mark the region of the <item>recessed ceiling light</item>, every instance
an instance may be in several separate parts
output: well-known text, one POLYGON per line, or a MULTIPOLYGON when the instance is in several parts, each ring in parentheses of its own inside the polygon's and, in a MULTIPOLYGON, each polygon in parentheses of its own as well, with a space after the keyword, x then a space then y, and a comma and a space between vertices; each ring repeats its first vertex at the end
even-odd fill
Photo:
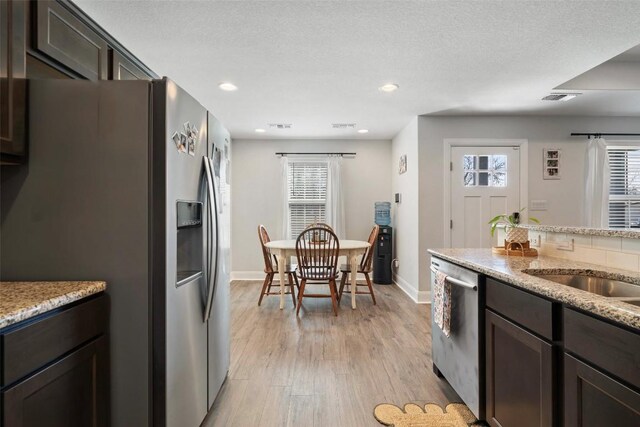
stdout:
POLYGON ((392 92, 398 89, 399 89, 399 85, 395 83, 389 83, 377 88, 381 91, 386 92, 392 92))
POLYGON ((256 128, 255 131, 257 133, 264 133, 266 132, 265 129, 260 128, 256 128))
POLYGON ((227 91, 234 91, 238 89, 237 86, 232 83, 226 82, 224 82, 219 84, 219 88, 222 90, 227 91))
POLYGON ((368 129, 360 129, 356 132, 363 134, 365 134, 369 132, 368 129))

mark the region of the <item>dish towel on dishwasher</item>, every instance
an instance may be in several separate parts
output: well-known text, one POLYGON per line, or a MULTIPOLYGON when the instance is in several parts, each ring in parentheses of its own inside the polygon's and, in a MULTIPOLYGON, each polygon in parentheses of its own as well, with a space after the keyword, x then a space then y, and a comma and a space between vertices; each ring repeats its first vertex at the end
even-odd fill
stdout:
POLYGON ((434 319, 436 323, 448 338, 450 335, 451 311, 451 284, 446 280, 447 275, 437 270, 434 285, 434 319))

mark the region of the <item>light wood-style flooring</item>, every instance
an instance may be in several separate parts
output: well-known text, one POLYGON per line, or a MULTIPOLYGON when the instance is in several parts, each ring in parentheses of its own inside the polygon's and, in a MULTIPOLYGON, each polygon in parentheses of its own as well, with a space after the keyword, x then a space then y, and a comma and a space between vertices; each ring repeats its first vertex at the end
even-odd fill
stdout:
POLYGON ((229 375, 203 426, 270 426, 342 426, 349 427, 380 426, 372 415, 376 404, 386 402, 401 406, 410 402, 421 404, 432 402, 442 405, 459 399, 449 385, 432 374, 430 339, 430 319, 429 306, 416 304, 394 285, 375 285, 378 306, 374 306, 367 295, 357 296, 357 310, 350 309, 350 298, 343 298, 338 317, 333 316, 330 299, 307 299, 297 319, 288 294, 284 311, 278 310, 278 296, 266 296, 261 307, 257 306, 261 282, 236 282, 231 285, 231 362, 229 375))

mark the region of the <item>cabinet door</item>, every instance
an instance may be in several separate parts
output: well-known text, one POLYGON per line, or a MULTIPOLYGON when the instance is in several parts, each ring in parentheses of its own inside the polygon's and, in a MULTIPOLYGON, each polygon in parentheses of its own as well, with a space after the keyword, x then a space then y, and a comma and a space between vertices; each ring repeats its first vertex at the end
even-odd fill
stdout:
POLYGON ((554 395, 552 366, 553 362, 552 346, 548 343, 492 312, 486 309, 486 419, 492 427, 548 427, 554 425, 552 408, 554 395))
POLYGON ((565 401, 564 414, 564 427, 599 427, 622 426, 640 426, 640 394, 582 362, 565 353, 564 360, 564 397, 565 401))
POLYGON ((2 392, 3 420, 3 427, 31 427, 64 426, 70 427, 101 426, 108 426, 108 350, 106 344, 106 338, 102 336, 41 371, 2 392))
POLYGON ((111 50, 111 80, 150 80, 153 78, 125 57, 116 51, 111 50))
POLYGON ((0 150, 2 157, 2 164, 20 164, 25 153, 26 107, 26 32, 25 1, 2 0, 0 4, 0 138, 0 150))
POLYGON ((91 80, 100 80, 108 78, 108 49, 106 41, 81 21, 61 4, 55 1, 40 1, 36 3, 37 9, 37 26, 36 49, 46 54, 85 78, 91 80))

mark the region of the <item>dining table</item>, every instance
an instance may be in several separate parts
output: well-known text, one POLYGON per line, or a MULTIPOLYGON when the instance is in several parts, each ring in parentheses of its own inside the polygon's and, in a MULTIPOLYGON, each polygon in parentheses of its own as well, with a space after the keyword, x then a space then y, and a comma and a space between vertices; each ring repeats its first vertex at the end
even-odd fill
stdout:
MULTIPOLYGON (((339 240, 339 256, 345 256, 349 262, 351 275, 350 279, 351 297, 352 310, 356 308, 356 284, 358 265, 358 256, 363 255, 370 246, 367 241, 351 240, 339 240)), ((265 245, 277 258, 279 266, 286 266, 288 258, 296 256, 296 240, 276 240, 265 243, 265 245)), ((280 291, 280 310, 284 309, 285 301, 285 268, 278 268, 280 291)))

